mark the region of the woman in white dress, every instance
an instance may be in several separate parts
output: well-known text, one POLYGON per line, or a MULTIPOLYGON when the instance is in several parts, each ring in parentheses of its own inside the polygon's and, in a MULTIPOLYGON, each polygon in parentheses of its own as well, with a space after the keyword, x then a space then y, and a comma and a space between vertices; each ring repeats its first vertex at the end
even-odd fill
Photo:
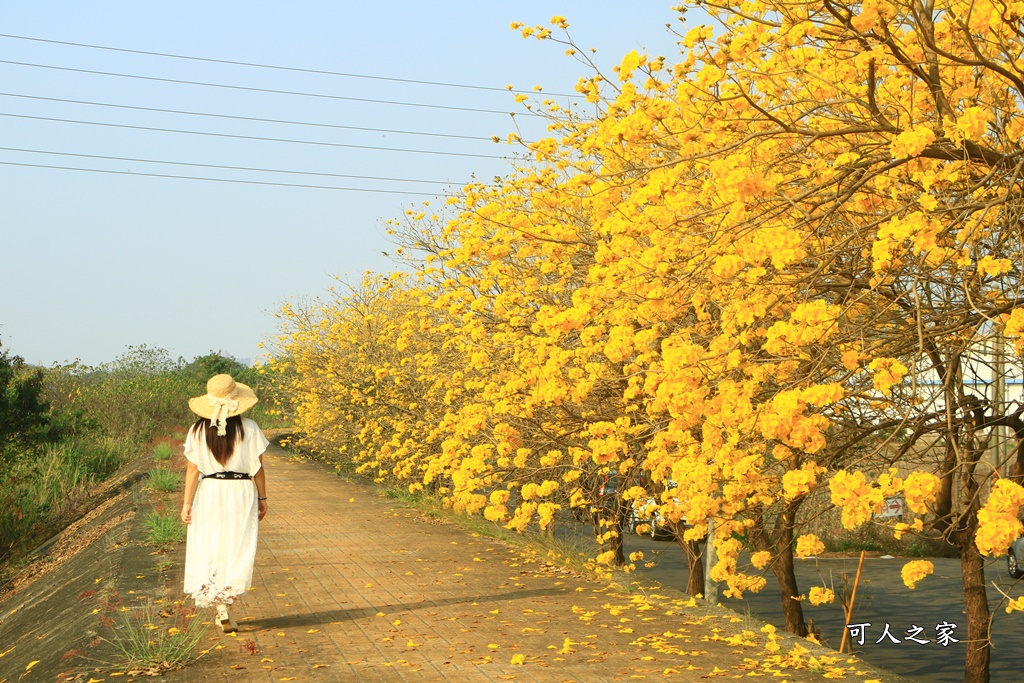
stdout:
POLYGON ((237 631, 237 627, 226 607, 250 588, 256 551, 258 521, 263 519, 268 511, 262 455, 269 443, 256 422, 239 416, 259 400, 248 386, 235 382, 230 375, 218 374, 207 382, 207 394, 190 400, 189 408, 201 418, 190 428, 186 438, 184 454, 188 461, 181 519, 188 525, 184 585, 184 592, 193 596, 197 607, 216 606, 219 626, 225 633, 237 631))

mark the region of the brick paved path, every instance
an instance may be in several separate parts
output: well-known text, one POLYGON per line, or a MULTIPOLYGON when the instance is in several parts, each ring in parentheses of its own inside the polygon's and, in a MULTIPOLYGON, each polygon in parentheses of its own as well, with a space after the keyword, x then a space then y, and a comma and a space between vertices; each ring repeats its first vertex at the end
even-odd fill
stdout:
MULTIPOLYGON (((603 584, 577 578, 507 545, 410 511, 367 486, 338 479, 322 466, 293 458, 273 446, 265 457, 270 512, 261 526, 253 589, 234 611, 241 631, 226 637, 211 626, 206 643, 210 653, 185 669, 164 676, 169 681, 526 681, 697 680, 712 676, 773 675, 743 660, 761 650, 711 639, 738 633, 743 621, 727 611, 703 608, 644 607, 639 595, 615 595, 603 584), (523 665, 512 664, 514 655, 523 655, 523 665)), ((788 680, 822 681, 821 675, 803 669, 788 680)))

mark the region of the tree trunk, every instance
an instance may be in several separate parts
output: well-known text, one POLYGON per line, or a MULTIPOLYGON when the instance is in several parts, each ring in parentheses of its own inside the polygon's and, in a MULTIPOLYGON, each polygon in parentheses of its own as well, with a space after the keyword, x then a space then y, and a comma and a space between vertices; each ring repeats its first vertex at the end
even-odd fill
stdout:
POLYGON ((973 540, 974 534, 970 533, 967 541, 961 548, 961 568, 967 617, 966 661, 964 679, 965 683, 988 683, 990 675, 990 642, 991 630, 990 613, 985 585, 984 562, 973 540))
POLYGON ((595 534, 599 537, 609 532, 614 532, 607 540, 601 543, 602 552, 610 551, 614 553, 613 565, 620 567, 626 565, 622 539, 622 530, 621 515, 615 510, 608 514, 607 510, 595 514, 595 534))
POLYGON ((626 559, 624 553, 622 537, 622 526, 619 515, 616 514, 607 530, 614 532, 609 540, 609 550, 614 551, 614 565, 620 567, 626 565, 626 559))
POLYGON ((679 529, 673 524, 675 539, 685 553, 689 572, 688 582, 685 592, 693 596, 704 595, 705 573, 702 553, 700 547, 700 541, 684 541, 682 535, 682 524, 678 524, 679 529))
POLYGON ((802 602, 796 599, 800 595, 795 576, 792 545, 793 541, 793 521, 795 517, 795 510, 790 503, 780 516, 778 521, 779 533, 777 547, 779 552, 771 564, 771 568, 777 579, 780 589, 786 628, 789 632, 801 637, 807 637, 808 631, 802 611, 802 602))

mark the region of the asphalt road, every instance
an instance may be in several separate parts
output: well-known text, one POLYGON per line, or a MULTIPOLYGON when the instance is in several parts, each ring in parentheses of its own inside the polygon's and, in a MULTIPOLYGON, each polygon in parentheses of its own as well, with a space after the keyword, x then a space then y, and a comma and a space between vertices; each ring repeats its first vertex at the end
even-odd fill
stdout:
MULTIPOLYGON (((919 582, 913 591, 904 586, 900 573, 904 564, 914 558, 865 558, 852 623, 867 623, 863 646, 855 645, 855 653, 866 661, 922 683, 958 683, 963 680, 967 632, 959 559, 929 558, 935 565, 935 573, 919 582), (937 643, 936 626, 944 622, 958 625, 950 632, 959 642, 937 643), (887 623, 891 635, 902 642, 895 643, 883 635, 887 623), (911 636, 928 643, 906 640, 911 636)), ((998 606, 1001 596, 992 583, 1014 598, 1024 594, 1024 580, 1015 583, 1006 573, 1005 556, 986 563, 986 577, 993 618, 993 649, 991 655, 991 683, 1018 683, 1024 675, 1024 613, 1008 614, 998 606)), ((683 550, 673 541, 655 541, 647 536, 627 535, 624 542, 626 554, 639 550, 656 566, 637 570, 642 575, 683 591, 689 575, 683 550)), ((843 573, 847 574, 851 588, 856 573, 858 558, 818 559, 795 560, 798 586, 804 595, 813 585, 825 585, 840 593, 843 573)), ((784 629, 779 590, 773 574, 766 570, 767 586, 759 593, 748 593, 740 600, 719 596, 719 602, 741 614, 749 614, 784 629)), ((814 606, 804 602, 805 619, 813 618, 824 643, 838 649, 846 621, 838 600, 832 605, 814 606)), ((556 533, 591 535, 591 527, 583 524, 560 526, 556 533)))
MULTIPOLYGON (((909 558, 865 558, 851 623, 871 623, 865 630, 864 646, 855 646, 855 653, 868 662, 924 683, 959 683, 963 678, 967 632, 959 559, 929 558, 935 564, 935 573, 921 581, 913 591, 904 586, 900 571, 909 558), (936 625, 944 622, 958 625, 951 633, 959 642, 943 646, 936 641, 936 625), (883 635, 887 623, 890 635, 902 642, 894 643, 883 635), (925 644, 907 640, 909 635, 929 642, 925 644), (924 631, 907 631, 920 626, 924 631)), ((1006 575, 1005 558, 1000 557, 987 563, 986 576, 993 617, 992 683, 1020 682, 1024 668, 1024 613, 1007 614, 998 604, 1001 597, 992 584, 1014 597, 1024 594, 1024 580, 1016 583, 1006 575)), ((684 554, 675 542, 657 542, 645 537, 629 536, 625 543, 627 553, 642 549, 647 559, 655 558, 655 567, 642 570, 644 575, 679 589, 685 588, 688 572, 684 554)), ((852 588, 858 559, 797 559, 796 572, 799 588, 804 594, 814 585, 832 586, 838 595, 845 572, 852 588)), ((780 627, 784 626, 778 587, 773 574, 767 572, 768 585, 759 593, 746 595, 740 600, 720 597, 721 603, 740 613, 748 613, 780 627)), ((838 649, 845 621, 838 599, 835 604, 816 607, 804 602, 805 619, 813 618, 824 642, 838 649)))

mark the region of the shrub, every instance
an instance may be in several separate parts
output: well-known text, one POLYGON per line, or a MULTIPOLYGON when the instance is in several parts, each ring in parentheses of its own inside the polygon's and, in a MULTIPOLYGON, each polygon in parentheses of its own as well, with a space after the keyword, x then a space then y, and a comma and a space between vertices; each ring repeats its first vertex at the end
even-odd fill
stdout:
POLYGON ((14 459, 23 451, 29 450, 54 438, 48 418, 48 406, 43 397, 43 374, 41 370, 28 368, 21 357, 9 355, 6 351, 0 350, 0 463, 14 459))

